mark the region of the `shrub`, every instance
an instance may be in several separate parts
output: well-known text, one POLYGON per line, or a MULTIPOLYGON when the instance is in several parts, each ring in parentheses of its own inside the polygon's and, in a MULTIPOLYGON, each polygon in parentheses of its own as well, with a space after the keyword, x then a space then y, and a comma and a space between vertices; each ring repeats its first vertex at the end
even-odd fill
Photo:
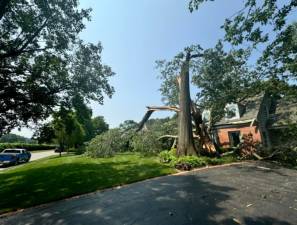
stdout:
POLYGON ((159 153, 162 149, 162 144, 159 139, 158 141, 158 136, 155 132, 151 131, 145 131, 135 135, 132 140, 132 145, 133 151, 139 152, 147 154, 154 154, 159 153))
POLYGON ((160 152, 159 157, 160 157, 160 161, 163 163, 168 163, 175 162, 176 160, 176 149, 172 149, 169 151, 165 150, 165 151, 160 152))
POLYGON ((205 166, 207 165, 207 161, 203 158, 194 156, 185 156, 177 158, 177 159, 175 163, 175 168, 182 170, 191 170, 193 168, 205 166))
POLYGON ((217 165, 234 162, 237 161, 236 155, 234 154, 217 158, 212 158, 204 156, 198 156, 200 157, 194 156, 182 156, 184 157, 177 158, 176 153, 176 149, 172 149, 169 151, 163 151, 159 154, 160 160, 163 163, 169 163, 170 165, 171 166, 176 168, 180 170, 190 170, 197 167, 200 167, 208 165, 217 165))
POLYGON ((99 135, 92 139, 86 148, 86 155, 92 157, 96 158, 97 157, 110 157, 114 155, 115 153, 120 152, 123 146, 123 141, 121 137, 121 133, 119 129, 110 129, 110 130, 99 135))
POLYGON ((219 165, 223 163, 223 160, 220 158, 208 158, 207 161, 208 164, 211 165, 219 165))
POLYGON ((55 145, 37 144, 19 143, 0 143, 0 151, 1 151, 8 148, 23 148, 29 151, 44 150, 48 150, 55 149, 56 147, 55 145))
POLYGON ((86 148, 83 144, 82 146, 79 146, 79 147, 75 149, 75 154, 80 155, 85 153, 86 152, 86 148))

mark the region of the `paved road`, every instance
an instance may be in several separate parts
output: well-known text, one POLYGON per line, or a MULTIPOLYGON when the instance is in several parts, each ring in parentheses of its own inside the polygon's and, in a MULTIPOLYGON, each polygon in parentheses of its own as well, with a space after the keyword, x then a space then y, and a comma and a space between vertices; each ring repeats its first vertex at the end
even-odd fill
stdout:
POLYGON ((35 208, 28 209, 10 216, 0 219, 0 224, 12 224, 17 225, 22 224, 31 225, 29 224, 44 225, 50 224, 63 225, 91 225, 95 224, 136 225, 207 225, 214 224, 227 225, 231 224, 262 225, 297 225, 297 171, 277 167, 271 164, 255 163, 248 163, 242 165, 214 168, 191 172, 181 175, 163 177, 133 184, 117 189, 94 193, 53 203, 35 208))
POLYGON ((49 150, 51 151, 36 152, 38 153, 31 152, 31 157, 30 161, 38 160, 39 159, 54 155, 56 155, 58 154, 53 151, 55 150, 49 150))
MULTIPOLYGON (((55 150, 47 150, 45 151, 39 152, 33 153, 35 152, 31 152, 31 157, 30 161, 33 161, 44 158, 50 156, 58 154, 53 151, 55 150)), ((1 170, 5 170, 16 167, 18 166, 9 166, 11 167, 0 168, 0 172, 1 170)), ((19 164, 21 165, 17 165, 20 166, 24 164, 19 164)))

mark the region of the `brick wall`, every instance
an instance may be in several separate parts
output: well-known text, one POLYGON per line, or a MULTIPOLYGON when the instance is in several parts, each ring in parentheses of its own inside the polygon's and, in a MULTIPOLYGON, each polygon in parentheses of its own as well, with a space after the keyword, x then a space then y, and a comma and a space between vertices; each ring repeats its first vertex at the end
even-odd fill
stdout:
POLYGON ((253 127, 247 126, 245 127, 227 128, 219 128, 218 131, 217 131, 220 144, 223 147, 230 147, 229 137, 228 132, 233 131, 240 131, 240 136, 244 135, 242 134, 247 134, 252 133, 254 141, 262 142, 261 141, 261 136, 260 132, 256 126, 251 126, 253 127))

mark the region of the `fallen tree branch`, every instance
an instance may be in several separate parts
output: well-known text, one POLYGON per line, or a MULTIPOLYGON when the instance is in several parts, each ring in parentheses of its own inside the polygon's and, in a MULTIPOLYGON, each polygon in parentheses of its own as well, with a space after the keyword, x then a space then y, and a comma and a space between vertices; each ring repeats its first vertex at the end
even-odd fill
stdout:
POLYGON ((234 154, 235 151, 233 150, 234 151, 229 151, 221 154, 221 156, 225 156, 229 155, 234 154))
POLYGON ((160 137, 159 136, 158 140, 165 138, 175 138, 175 139, 179 137, 176 135, 164 135, 160 137))
POLYGON ((180 111, 178 107, 174 106, 147 106, 147 110, 148 109, 146 113, 143 118, 139 124, 138 129, 135 131, 137 132, 141 130, 152 114, 153 112, 158 111, 173 111, 178 112, 180 111))
POLYGON ((166 112, 166 110, 178 112, 180 111, 178 107, 174 106, 147 106, 149 112, 150 111, 160 111, 165 110, 166 112))
POLYGON ((263 160, 263 158, 256 153, 252 153, 253 156, 259 160, 263 160))

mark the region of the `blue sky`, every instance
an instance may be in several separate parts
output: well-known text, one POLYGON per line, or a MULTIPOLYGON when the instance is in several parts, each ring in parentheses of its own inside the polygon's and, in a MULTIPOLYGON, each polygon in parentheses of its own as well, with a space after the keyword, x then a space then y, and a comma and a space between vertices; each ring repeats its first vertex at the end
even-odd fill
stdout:
MULTIPOLYGON (((157 78, 158 72, 155 68, 155 61, 159 59, 170 59, 187 46, 193 44, 199 44, 204 48, 213 47, 216 43, 218 39, 223 37, 223 32, 220 28, 225 18, 231 16, 243 6, 242 0, 228 0, 205 3, 198 12, 190 13, 187 7, 188 0, 119 0, 115 1, 105 0, 81 0, 81 8, 92 8, 92 22, 86 22, 86 29, 82 32, 81 37, 85 42, 91 42, 95 43, 101 41, 104 49, 102 54, 103 62, 111 66, 116 75, 110 80, 115 89, 115 95, 110 99, 106 98, 103 106, 93 102, 90 106, 93 110, 93 116, 103 115, 111 127, 115 127, 125 120, 132 119, 136 121, 140 121, 145 112, 147 105, 162 105, 160 92, 158 91, 161 81, 157 78)), ((21 133, 15 130, 14 132, 30 137, 33 132, 27 129, 22 129, 21 133)), ((156 113, 155 117, 163 117, 168 115, 168 113, 156 113)), ((195 90, 192 90, 192 95, 194 95, 195 90)))

